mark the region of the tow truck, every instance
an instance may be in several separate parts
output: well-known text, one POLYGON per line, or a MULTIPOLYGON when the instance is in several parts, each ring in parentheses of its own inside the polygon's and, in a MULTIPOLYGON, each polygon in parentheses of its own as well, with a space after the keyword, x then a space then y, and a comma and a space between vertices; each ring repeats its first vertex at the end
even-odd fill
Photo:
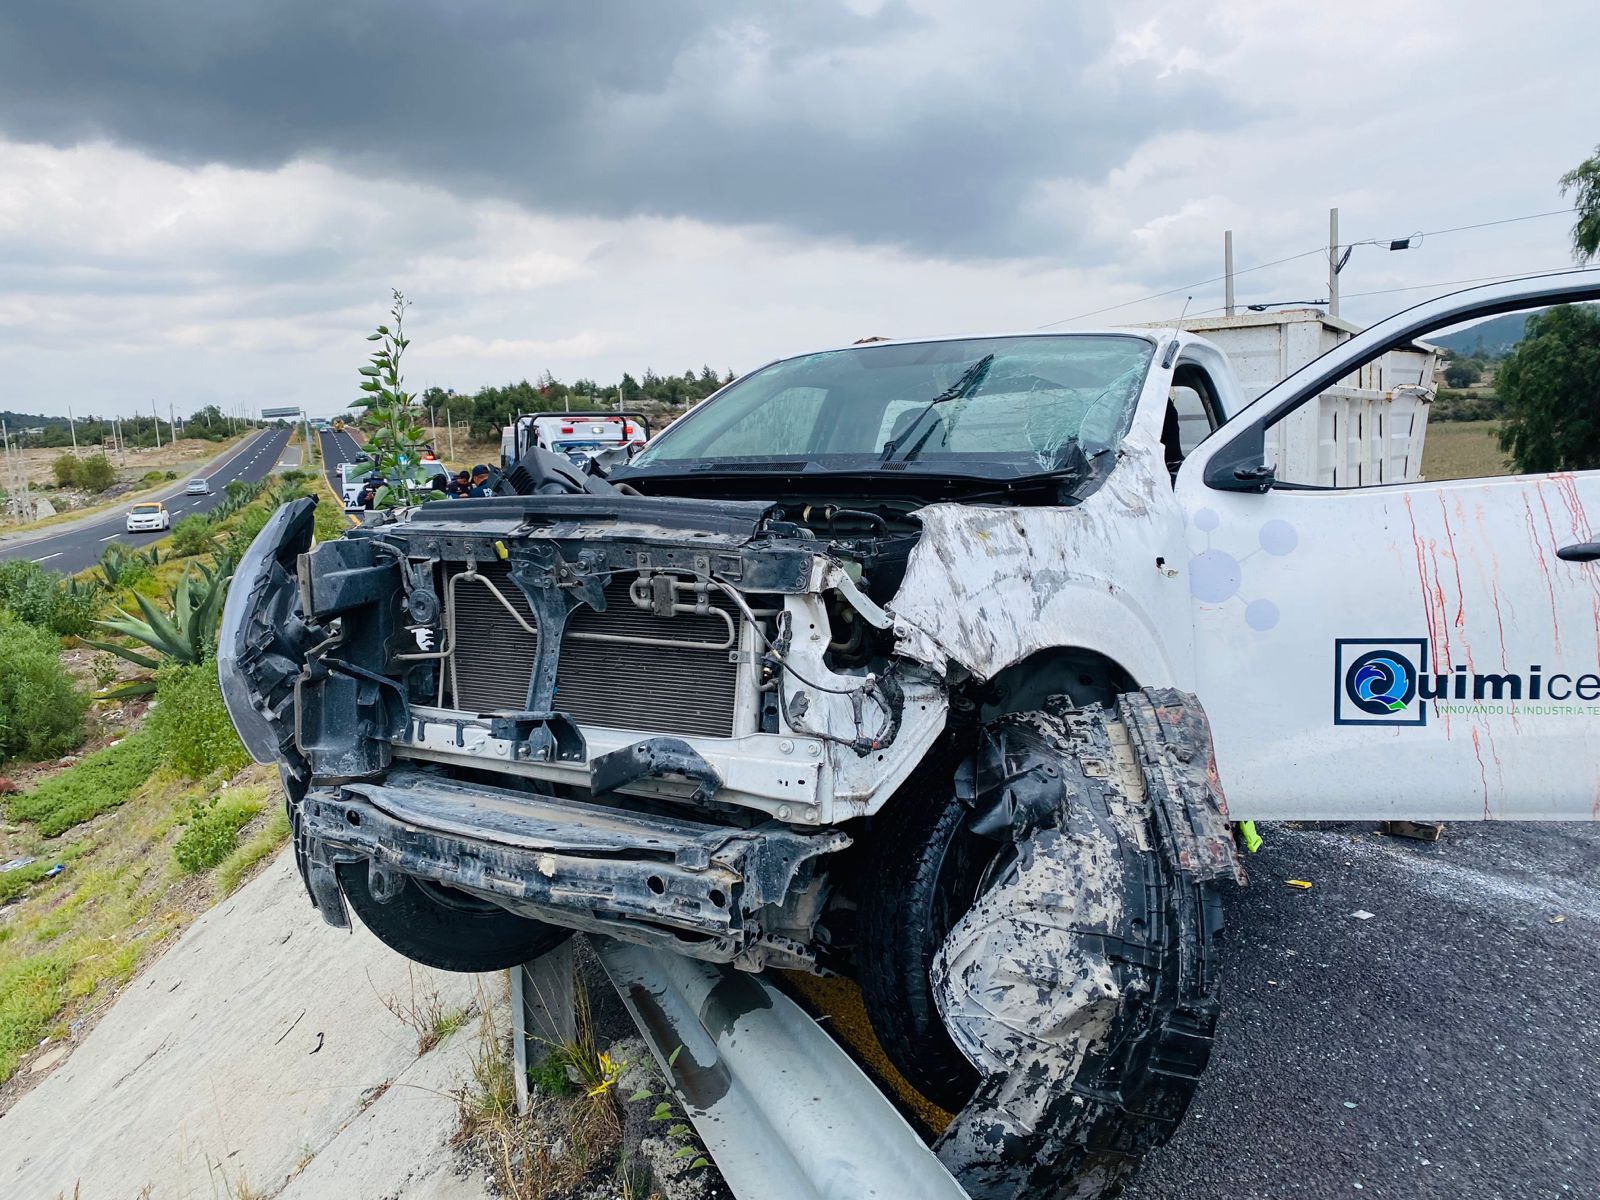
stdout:
MULTIPOLYGON (((855 979, 881 1046, 910 1086, 953 1115, 933 1146, 973 1197, 1105 1196, 1180 1121, 1212 1050, 1223 898, 1246 877, 1234 820, 1593 820, 1600 744, 1600 471, 1429 481, 1410 453, 1433 383, 1412 370, 1431 333, 1501 313, 1600 298, 1600 271, 1578 271, 1475 288, 1419 305, 1361 332, 1335 330, 1320 353, 1250 402, 1219 344, 1176 327, 886 341, 784 358, 732 383, 606 477, 531 444, 489 499, 390 512, 314 547, 310 498, 280 508, 242 559, 222 617, 219 674, 236 728, 257 760, 278 763, 308 898, 329 925, 348 927, 350 910, 399 953, 443 969, 482 971, 528 962, 580 930, 752 972, 775 967, 855 979)), ((677 1064, 712 1080, 717 1063, 677 1064)))

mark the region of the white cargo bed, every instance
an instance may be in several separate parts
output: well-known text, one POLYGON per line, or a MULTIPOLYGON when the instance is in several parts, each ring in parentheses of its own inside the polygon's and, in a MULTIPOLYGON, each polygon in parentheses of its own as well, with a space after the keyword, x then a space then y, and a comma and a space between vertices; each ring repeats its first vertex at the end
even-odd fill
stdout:
MULTIPOLYGON (((1321 394, 1316 404, 1307 404, 1269 432, 1268 453, 1281 481, 1329 487, 1419 481, 1429 405, 1434 397, 1438 348, 1418 341, 1390 352, 1321 394)), ((1216 344, 1228 356, 1247 402, 1356 333, 1361 327, 1313 309, 1290 310, 1189 319, 1179 326, 1216 344)))

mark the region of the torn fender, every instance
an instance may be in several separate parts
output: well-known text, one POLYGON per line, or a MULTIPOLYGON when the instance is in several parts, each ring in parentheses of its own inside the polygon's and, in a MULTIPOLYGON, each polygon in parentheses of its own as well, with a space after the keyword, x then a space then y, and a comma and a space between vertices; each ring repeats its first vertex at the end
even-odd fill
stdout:
POLYGON ((934 996, 952 1040, 983 1076, 977 1091, 940 1139, 940 1156, 976 1200, 1100 1196, 1176 1128, 1208 1060, 1217 1016, 1215 942, 1222 920, 1215 880, 1243 877, 1235 866, 1220 790, 1214 786, 1205 720, 1192 696, 1149 689, 1120 698, 1117 713, 1063 708, 1008 716, 991 727, 970 778, 976 827, 1013 840, 1016 857, 952 930, 931 968, 934 996))
POLYGON ((1187 588, 1160 571, 1157 564, 1181 544, 1181 517, 1172 500, 1160 454, 1129 440, 1103 485, 1075 506, 992 507, 947 503, 931 505, 916 512, 923 528, 900 586, 886 606, 893 619, 897 653, 945 673, 952 663, 983 680, 1038 651, 1061 645, 1092 648, 1118 662, 1135 679, 1187 682, 1192 672, 1190 599, 1187 588))

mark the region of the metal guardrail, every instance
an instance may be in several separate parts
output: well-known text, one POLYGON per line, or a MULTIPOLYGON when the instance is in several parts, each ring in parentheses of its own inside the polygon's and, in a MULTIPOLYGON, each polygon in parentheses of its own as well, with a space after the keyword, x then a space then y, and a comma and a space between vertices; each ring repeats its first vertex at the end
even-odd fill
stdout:
POLYGON ((967 1195, 902 1116, 852 1060, 801 1008, 758 976, 604 938, 592 939, 602 964, 731 1190, 740 1198, 799 1200, 967 1200, 967 1195))

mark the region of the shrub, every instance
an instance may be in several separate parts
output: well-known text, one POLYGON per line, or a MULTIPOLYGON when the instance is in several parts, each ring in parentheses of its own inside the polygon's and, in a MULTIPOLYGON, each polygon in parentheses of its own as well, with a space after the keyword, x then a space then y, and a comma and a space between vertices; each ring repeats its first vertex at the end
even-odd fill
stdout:
POLYGON ((135 552, 131 552, 120 543, 112 542, 103 550, 100 560, 99 573, 109 588, 132 588, 149 576, 152 566, 145 557, 135 552))
POLYGON ((68 578, 59 585, 50 622, 50 629, 60 637, 81 637, 91 629, 99 613, 102 596, 98 583, 92 580, 85 582, 68 578))
POLYGON ((208 659, 196 666, 184 666, 174 663, 163 667, 157 674, 157 705, 150 715, 147 725, 161 746, 165 762, 190 779, 200 779, 218 770, 230 776, 250 761, 235 731, 221 696, 215 660, 208 659))
POLYGON ((145 473, 141 480, 145 483, 150 484, 159 483, 166 479, 167 475, 158 470, 152 470, 145 473))
POLYGON ((56 578, 48 570, 26 559, 14 559, 0 565, 0 604, 24 623, 41 627, 49 627, 55 604, 56 578))
POLYGON ((52 471, 57 485, 62 487, 74 485, 77 481, 79 461, 73 454, 62 454, 55 459, 52 464, 52 471))
POLYGON ((88 756, 81 762, 49 778, 29 792, 8 799, 7 813, 11 819, 32 821, 44 836, 55 836, 125 802, 157 769, 161 761, 160 744, 144 729, 88 756))
POLYGON ((116 481, 116 470, 103 453, 80 459, 75 466, 75 482, 81 487, 93 492, 103 492, 116 481))
POLYGON ((1442 422, 1457 421, 1478 421, 1498 419, 1504 416, 1504 406, 1497 396, 1440 388, 1431 407, 1429 420, 1442 422))
POLYGON ((40 759, 60 755, 80 743, 84 736, 83 717, 90 701, 77 691, 59 659, 59 642, 50 632, 0 616, 0 761, 12 758, 40 759))
POLYGON ((212 548, 212 524, 208 518, 199 514, 191 514, 180 519, 173 527, 172 540, 173 552, 181 557, 190 557, 205 553, 212 548))
POLYGON ((256 537, 275 511, 275 507, 264 505, 251 507, 240 515, 237 532, 247 543, 256 537))
POLYGON ((79 636, 88 631, 97 613, 100 599, 98 590, 78 584, 69 584, 60 576, 24 558, 0 564, 0 606, 8 610, 20 621, 62 636, 79 636))
POLYGON ((252 789, 225 798, 214 796, 204 801, 192 800, 184 829, 175 843, 174 853, 180 868, 190 873, 207 870, 221 863, 236 851, 239 831, 264 809, 264 801, 258 790, 252 789))

